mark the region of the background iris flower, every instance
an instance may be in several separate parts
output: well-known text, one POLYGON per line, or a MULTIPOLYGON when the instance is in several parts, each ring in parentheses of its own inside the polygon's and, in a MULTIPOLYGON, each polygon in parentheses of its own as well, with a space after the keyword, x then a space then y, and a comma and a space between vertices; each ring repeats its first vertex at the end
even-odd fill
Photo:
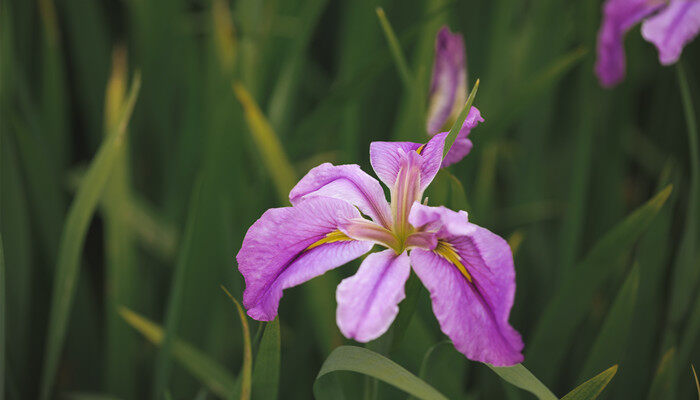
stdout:
POLYGON ((421 204, 424 192, 440 168, 447 132, 435 135, 426 145, 408 142, 373 142, 370 147, 370 159, 376 174, 391 191, 391 203, 387 202, 379 182, 362 171, 358 165, 341 165, 323 164, 309 171, 290 192, 292 206, 268 210, 248 231, 237 257, 239 268, 245 279, 244 304, 252 318, 265 321, 274 319, 284 289, 297 285, 365 254, 376 244, 387 248, 365 258, 355 275, 342 281, 337 288, 337 324, 344 336, 363 342, 374 340, 387 331, 398 312, 398 303, 405 298, 404 287, 412 268, 431 294, 433 310, 443 332, 451 339, 458 350, 471 359, 499 366, 507 366, 521 362, 523 343, 518 333, 507 323, 515 293, 515 276, 512 253, 506 241, 497 235, 468 221, 467 213, 421 204))

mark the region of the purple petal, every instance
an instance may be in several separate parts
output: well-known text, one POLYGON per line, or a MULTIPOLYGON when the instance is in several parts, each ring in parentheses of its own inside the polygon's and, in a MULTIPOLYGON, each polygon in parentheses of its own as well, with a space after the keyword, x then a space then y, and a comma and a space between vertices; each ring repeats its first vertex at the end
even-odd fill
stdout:
POLYGON ((437 173, 441 165, 445 139, 447 133, 441 133, 432 137, 428 143, 423 146, 419 143, 403 142, 372 142, 370 145, 370 161, 375 172, 382 182, 390 188, 393 188, 402 163, 408 153, 420 149, 421 161, 420 186, 422 191, 430 184, 437 173))
POLYGON ((385 228, 380 225, 362 218, 356 218, 348 221, 340 225, 339 229, 349 237, 357 240, 366 241, 371 241, 390 248, 398 248, 399 244, 396 238, 391 231, 385 228))
POLYGON ((310 170, 297 184, 290 192, 290 201, 294 206, 304 199, 311 197, 330 197, 344 200, 358 207, 361 212, 369 216, 376 222, 386 227, 391 227, 391 212, 380 183, 362 170, 358 165, 352 164, 335 166, 329 163, 324 163, 310 170))
POLYGON ((623 43, 624 36, 627 31, 643 19, 664 6, 664 0, 607 0, 603 7, 603 19, 598 33, 597 52, 597 58, 595 66, 595 71, 601 85, 605 87, 611 87, 624 80, 625 70, 625 57, 623 43))
POLYGON ((243 241, 242 247, 237 256, 238 267, 245 280, 246 287, 243 296, 243 303, 252 319, 268 321, 274 319, 284 289, 298 285, 360 256, 372 249, 373 243, 353 240, 336 241, 308 248, 337 229, 339 225, 360 215, 356 208, 346 201, 330 198, 311 198, 291 207, 269 209, 250 227, 243 241))
POLYGON ((471 150, 473 146, 472 142, 467 138, 471 130, 479 124, 484 121, 479 110, 475 107, 471 107, 470 111, 461 128, 454 143, 443 160, 442 164, 442 168, 446 167, 462 160, 471 150))
MULTIPOLYGON (((509 366, 523 361, 522 350, 524 345, 520 336, 508 323, 509 316, 513 303, 515 291, 515 275, 512 254, 506 241, 485 229, 469 223, 471 233, 463 236, 452 235, 447 231, 452 229, 445 228, 443 240, 455 251, 469 275, 469 280, 456 265, 434 251, 415 249, 411 251, 411 263, 416 273, 431 294, 432 308, 442 330, 453 342, 456 348, 470 359, 487 363, 497 366, 509 366)), ((447 219, 461 218, 446 212, 441 209, 440 213, 447 219)), ((444 227, 454 227, 447 220, 444 227)), ((463 229, 460 223, 457 227, 458 232, 463 229)), ((426 220, 432 220, 426 215, 426 220)))
POLYGON ((367 342, 377 338, 387 331, 398 312, 398 303, 405 298, 404 285, 410 274, 410 266, 409 257, 405 252, 398 256, 393 250, 385 250, 381 252, 370 254, 363 262, 355 275, 342 281, 337 288, 336 298, 338 303, 337 312, 337 324, 344 336, 360 342, 367 342))
POLYGON ((700 31, 700 1, 694 0, 672 0, 668 6, 659 13, 644 22, 641 29, 642 35, 646 40, 652 43, 657 47, 659 54, 659 61, 664 65, 672 64, 678 61, 684 46, 695 38, 700 31))
POLYGON ((429 98, 429 104, 427 126, 428 134, 432 135, 443 130, 445 125, 449 123, 450 119, 454 120, 462 108, 466 100, 466 58, 463 37, 459 34, 452 34, 446 25, 437 33, 435 49, 435 58, 429 98))
POLYGON ((466 211, 455 212, 443 206, 435 207, 428 206, 415 202, 412 207, 409 216, 409 222, 414 228, 437 233, 438 237, 443 238, 455 236, 464 236, 473 233, 476 229, 476 225, 468 223, 468 215, 466 211))

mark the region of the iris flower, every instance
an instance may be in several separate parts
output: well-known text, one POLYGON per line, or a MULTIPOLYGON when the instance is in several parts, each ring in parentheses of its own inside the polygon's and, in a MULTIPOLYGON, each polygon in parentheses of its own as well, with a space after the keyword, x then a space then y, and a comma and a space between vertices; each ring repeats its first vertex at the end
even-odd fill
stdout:
MULTIPOLYGON (((435 55, 429 98, 428 118, 426 128, 430 136, 449 130, 461 111, 466 101, 467 85, 467 73, 465 48, 462 36, 451 32, 448 27, 444 26, 439 31, 436 38, 435 55)), ((476 107, 472 107, 453 145, 443 161, 442 166, 446 167, 459 161, 469 153, 473 145, 468 136, 471 130, 484 120, 476 107)))
POLYGON ((642 22, 641 33, 645 40, 654 44, 658 50, 660 64, 669 65, 678 61, 684 46, 695 38, 700 31, 700 0, 607 0, 603 7, 603 20, 598 34, 597 55, 595 71, 602 86, 611 87, 619 83, 624 79, 625 71, 625 57, 623 43, 625 33, 638 23, 642 22))
POLYGON ((283 290, 300 284, 366 254, 376 245, 385 249, 370 254, 364 259, 355 275, 343 280, 337 288, 337 324, 343 335, 361 342, 367 342, 377 338, 387 331, 398 312, 398 305, 405 297, 404 286, 412 269, 430 293, 433 310, 442 330, 452 341, 457 349, 471 359, 499 366, 513 365, 522 361, 523 343, 519 334, 508 322, 515 291, 515 275, 512 253, 506 241, 494 233, 469 222, 466 211, 456 212, 441 206, 427 206, 422 195, 440 168, 446 136, 445 132, 434 135, 427 144, 404 142, 372 142, 370 148, 370 160, 375 173, 390 190, 391 202, 387 202, 381 183, 360 169, 358 165, 335 165, 325 163, 310 170, 290 192, 291 207, 269 209, 249 228, 237 257, 239 269, 245 279, 243 302, 250 317, 262 321, 275 319, 283 290))

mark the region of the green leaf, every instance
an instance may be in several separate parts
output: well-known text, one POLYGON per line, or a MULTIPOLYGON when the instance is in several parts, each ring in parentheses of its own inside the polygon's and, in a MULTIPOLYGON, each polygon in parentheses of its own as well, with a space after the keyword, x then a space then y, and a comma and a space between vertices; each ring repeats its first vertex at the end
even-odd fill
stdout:
POLYGON ((455 141, 460 130, 470 111, 480 84, 479 78, 477 79, 468 97, 464 107, 459 115, 453 124, 445 140, 443 155, 443 159, 447 155, 451 147, 455 141))
POLYGON ((140 87, 140 74, 134 77, 129 94, 117 121, 108 134, 91 164, 77 192, 67 216, 59 247, 47 334, 43 372, 41 381, 40 398, 45 400, 50 397, 66 333, 69 316, 79 271, 81 250, 83 246, 90 221, 110 175, 120 150, 125 143, 124 136, 140 87))
POLYGON ((547 387, 524 366, 520 364, 508 367, 495 367, 486 363, 486 365, 503 379, 513 385, 534 394, 539 400, 556 400, 557 398, 547 387))
POLYGON ((432 387, 402 367, 385 357, 367 349, 353 346, 342 346, 335 349, 324 362, 314 384, 314 395, 316 399, 328 399, 328 389, 331 383, 324 380, 330 377, 325 376, 335 372, 344 371, 357 372, 383 381, 422 400, 447 399, 432 387))
POLYGON ((698 399, 700 400, 700 382, 698 379, 698 377, 695 369, 693 364, 691 364, 691 368, 693 373, 694 378, 698 394, 698 399))
POLYGON ((4 398, 5 388, 5 376, 6 354, 5 350, 6 348, 6 333, 5 335, 6 317, 5 307, 6 301, 6 297, 5 266, 2 237, 0 233, 0 398, 4 398))
POLYGON ((672 347, 664 354, 658 366, 650 387, 648 398, 650 400, 670 398, 667 396, 670 392, 672 379, 672 375, 674 368, 674 364, 676 360, 676 349, 672 347))
MULTIPOLYGON (((429 348, 425 354, 422 361, 419 373, 419 378, 430 384, 440 388, 449 398, 460 398, 464 397, 464 373, 469 364, 465 362, 464 356, 456 350, 452 342, 448 340, 444 340, 429 348)), ((409 399, 416 399, 412 395, 409 399)))
POLYGON ((267 323, 265 327, 256 357, 252 380, 252 392, 254 400, 276 400, 278 396, 281 355, 281 338, 279 316, 272 321, 267 323))
POLYGON ((592 400, 596 399, 612 379, 618 370, 618 365, 613 365, 613 366, 592 378, 579 386, 562 398, 562 400, 592 400))
POLYGON ((414 90, 412 83, 413 79, 405 56, 402 50, 399 42, 394 31, 385 14, 383 8, 377 6, 376 13, 378 18, 386 39, 388 43, 403 84, 408 92, 414 90))
POLYGON ((630 272, 625 282, 619 291, 594 344, 591 349, 587 360, 579 377, 579 382, 591 375, 603 365, 608 365, 612 362, 619 362, 625 352, 632 320, 635 308, 639 283, 639 266, 635 265, 630 272))
POLYGON ((530 368, 545 382, 551 382, 559 368, 578 326, 590 309, 589 305, 596 291, 608 278, 612 271, 611 264, 627 253, 653 220, 671 193, 673 187, 669 185, 602 237, 585 258, 574 267, 566 280, 559 286, 542 314, 529 345, 527 356, 530 368))
MULTIPOLYGON (((213 393, 223 398, 225 398, 231 394, 235 385, 235 379, 229 371, 211 358, 191 345, 179 339, 173 339, 172 352, 175 359, 189 372, 195 377, 213 393)), ((157 346, 161 346, 164 335, 162 328, 158 325, 138 314, 126 308, 122 307, 119 312, 123 319, 146 338, 150 342, 157 346)))
POLYGON ((224 286, 220 286, 235 305, 241 322, 244 342, 244 346, 243 363, 240 375, 241 384, 240 395, 240 400, 249 400, 251 395, 252 356, 252 348, 249 328, 246 315, 241 305, 230 293, 224 286))
POLYGON ((423 287, 419 279, 412 270, 405 286, 406 298, 400 303, 399 312, 392 326, 393 332, 391 347, 391 352, 396 351, 401 343, 410 324, 410 322, 415 312, 423 287))

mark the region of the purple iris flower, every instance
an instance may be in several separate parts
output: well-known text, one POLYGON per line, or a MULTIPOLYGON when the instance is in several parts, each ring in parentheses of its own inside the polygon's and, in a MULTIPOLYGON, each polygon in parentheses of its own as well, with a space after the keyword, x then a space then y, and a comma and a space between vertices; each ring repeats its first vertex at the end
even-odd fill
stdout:
MULTIPOLYGON (((448 131, 465 105, 467 90, 467 73, 465 47, 461 34, 451 33, 448 27, 444 26, 439 31, 436 38, 435 55, 432 79, 429 96, 428 118, 426 128, 429 135, 434 135, 440 132, 448 131)), ((471 130, 484 120, 476 107, 472 107, 453 145, 443 161, 442 166, 446 167, 459 161, 469 153, 473 145, 468 136, 471 130)))
POLYGON ((456 212, 443 207, 432 207, 422 203, 424 191, 441 167, 446 132, 434 135, 427 144, 404 142, 373 142, 370 147, 371 164, 378 177, 390 189, 391 203, 387 202, 381 183, 354 165, 333 165, 328 162, 310 170, 290 192, 291 207, 274 208, 267 211, 249 229, 237 257, 239 269, 245 279, 243 302, 250 317, 266 322, 275 318, 283 290, 300 284, 363 255, 371 250, 375 244, 386 249, 366 256, 355 275, 343 280, 337 288, 337 325, 346 337, 365 342, 375 339, 387 331, 398 312, 398 303, 405 298, 404 287, 412 268, 430 293, 433 311, 443 331, 453 342, 457 349, 471 359, 499 366, 513 365, 522 361, 523 343, 519 334, 508 322, 515 291, 515 274, 511 250, 506 241, 497 235, 468 221, 467 212, 456 212))
POLYGON ((607 0, 603 7, 603 20, 598 34, 597 55, 595 71, 602 86, 613 87, 624 79, 625 71, 625 57, 623 43, 625 33, 639 22, 643 21, 641 31, 643 38, 657 47, 660 64, 669 65, 675 63, 680 57, 683 47, 697 36, 700 31, 700 0, 607 0))

